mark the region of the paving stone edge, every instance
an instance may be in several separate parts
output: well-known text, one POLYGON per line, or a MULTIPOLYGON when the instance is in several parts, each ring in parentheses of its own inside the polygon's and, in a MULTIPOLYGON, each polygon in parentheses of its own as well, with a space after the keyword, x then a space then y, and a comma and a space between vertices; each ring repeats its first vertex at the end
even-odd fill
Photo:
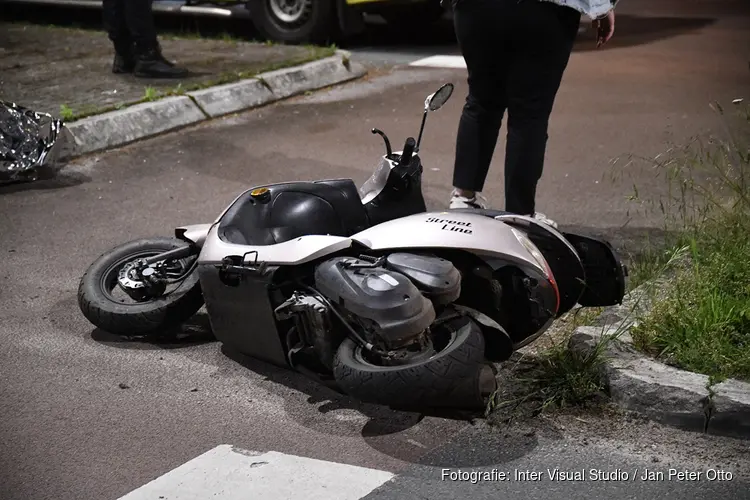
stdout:
POLYGON ((191 92, 181 95, 135 105, 119 110, 89 117, 64 124, 74 142, 64 155, 64 159, 70 159, 87 154, 122 146, 133 142, 232 113, 251 109, 311 91, 350 81, 364 76, 367 72, 362 64, 351 61, 348 51, 339 50, 332 56, 300 65, 260 74, 253 78, 191 92))
POLYGON ((630 332, 638 323, 638 319, 650 310, 650 298, 670 285, 670 279, 665 276, 639 286, 627 294, 622 304, 605 308, 600 316, 591 325, 578 327, 570 338, 570 348, 588 353, 597 348, 605 350, 604 378, 609 387, 612 400, 620 406, 662 423, 686 430, 733 437, 750 438, 750 383, 732 379, 715 384, 706 376, 664 364, 634 349, 630 332))

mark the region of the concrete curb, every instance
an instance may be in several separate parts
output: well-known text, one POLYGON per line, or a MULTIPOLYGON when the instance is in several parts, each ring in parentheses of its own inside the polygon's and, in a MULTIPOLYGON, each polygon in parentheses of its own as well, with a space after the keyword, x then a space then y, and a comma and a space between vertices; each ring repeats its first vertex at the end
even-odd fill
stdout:
POLYGON ((609 387, 612 400, 627 409, 635 411, 657 421, 686 430, 733 437, 750 438, 750 383, 732 379, 713 385, 708 376, 672 367, 657 361, 634 349, 630 331, 637 323, 637 318, 648 312, 650 306, 648 288, 653 287, 657 292, 670 284, 666 277, 638 287, 626 295, 622 305, 605 308, 593 326, 583 326, 576 329, 570 340, 570 348, 585 352, 604 347, 607 358, 604 368, 604 376, 609 387))
POLYGON ((101 114, 66 124, 75 141, 75 146, 67 155, 68 159, 86 154, 124 145, 143 139, 232 113, 254 108, 310 91, 350 81, 364 76, 367 70, 360 64, 351 62, 349 52, 338 51, 333 56, 301 65, 260 74, 254 78, 187 93, 182 95, 134 105, 121 110, 101 114))

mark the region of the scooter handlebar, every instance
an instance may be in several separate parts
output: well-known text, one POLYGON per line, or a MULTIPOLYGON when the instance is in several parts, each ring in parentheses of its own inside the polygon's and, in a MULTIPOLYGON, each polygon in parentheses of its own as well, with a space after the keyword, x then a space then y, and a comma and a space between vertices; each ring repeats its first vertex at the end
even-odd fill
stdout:
POLYGON ((399 165, 402 166, 408 165, 411 160, 416 146, 416 142, 414 138, 410 137, 406 141, 399 161, 399 165))

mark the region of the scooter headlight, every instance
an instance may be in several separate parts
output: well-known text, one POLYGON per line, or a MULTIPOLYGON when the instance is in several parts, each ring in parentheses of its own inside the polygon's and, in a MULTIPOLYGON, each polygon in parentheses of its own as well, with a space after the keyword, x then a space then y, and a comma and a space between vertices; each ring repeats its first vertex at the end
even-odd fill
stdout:
POLYGON ((546 260, 533 242, 523 233, 515 228, 510 228, 517 239, 529 252, 542 270, 547 278, 551 278, 552 276, 551 270, 546 260))

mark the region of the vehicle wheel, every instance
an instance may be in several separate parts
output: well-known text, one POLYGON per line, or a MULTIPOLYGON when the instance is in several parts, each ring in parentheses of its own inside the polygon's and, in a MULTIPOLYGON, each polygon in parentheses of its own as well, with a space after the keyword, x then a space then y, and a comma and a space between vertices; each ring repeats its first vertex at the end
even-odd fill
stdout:
MULTIPOLYGON (((87 270, 81 279, 78 291, 78 302, 83 315, 95 326, 110 333, 131 336, 141 336, 159 333, 167 329, 177 326, 195 314, 203 304, 203 298, 197 274, 194 270, 171 291, 166 291, 155 298, 136 301, 118 287, 118 276, 123 267, 138 258, 144 258, 155 255, 187 245, 187 243, 174 238, 149 238, 130 242, 116 247, 100 256, 87 270)), ((197 257, 193 256, 170 263, 172 276, 187 272, 197 257)))
POLYGON ((443 16, 445 11, 438 0, 433 0, 420 3, 405 5, 396 5, 384 8, 379 13, 389 25, 401 28, 430 26, 440 20, 443 16))
POLYGON ((435 351, 430 358, 417 358, 412 362, 395 366, 386 366, 380 364, 351 339, 345 339, 337 350, 333 367, 334 376, 339 387, 347 394, 364 402, 399 407, 427 407, 478 408, 484 406, 486 399, 495 388, 494 373, 491 379, 491 387, 487 390, 486 369, 484 351, 485 346, 483 334, 475 322, 469 318, 463 316, 432 327, 432 341, 435 351))
POLYGON ((327 43, 333 37, 336 26, 335 19, 335 0, 249 0, 249 5, 251 17, 256 28, 264 37, 272 41, 292 44, 311 43, 327 43))

